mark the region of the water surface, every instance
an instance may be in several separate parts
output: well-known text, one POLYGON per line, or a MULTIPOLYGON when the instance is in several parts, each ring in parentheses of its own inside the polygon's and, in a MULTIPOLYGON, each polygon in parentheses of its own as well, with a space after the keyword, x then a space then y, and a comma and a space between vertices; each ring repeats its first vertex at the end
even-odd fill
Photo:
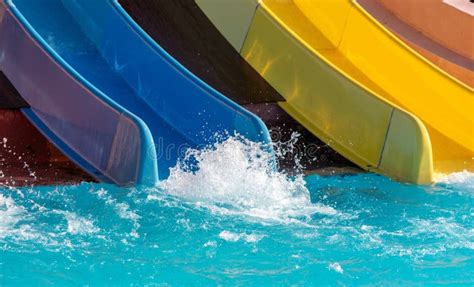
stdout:
POLYGON ((192 171, 184 165, 172 169, 170 178, 156 188, 120 188, 109 185, 85 183, 77 186, 62 187, 0 188, 0 286, 35 286, 39 285, 72 286, 82 285, 97 286, 248 286, 395 285, 411 286, 432 285, 474 285, 474 174, 465 172, 439 177, 437 185, 419 186, 400 184, 378 175, 292 177, 272 171, 265 159, 254 146, 245 145, 236 140, 229 140, 212 151, 193 153, 199 171, 192 171))

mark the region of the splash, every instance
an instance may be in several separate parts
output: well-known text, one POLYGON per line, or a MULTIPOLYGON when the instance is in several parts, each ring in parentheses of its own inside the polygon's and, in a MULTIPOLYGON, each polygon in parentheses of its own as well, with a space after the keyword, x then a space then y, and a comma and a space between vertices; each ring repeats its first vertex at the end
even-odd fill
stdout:
POLYGON ((194 153, 199 170, 183 166, 172 171, 176 177, 165 192, 147 188, 121 188, 104 184, 84 184, 66 187, 0 188, 0 258, 6 257, 4 285, 18 286, 18 278, 26 278, 25 287, 46 281, 63 286, 74 280, 83 285, 106 285, 110 283, 110 270, 117 270, 114 279, 128 285, 153 285, 158 281, 180 286, 190 282, 198 282, 203 285, 221 284, 238 285, 255 280, 255 285, 300 285, 305 283, 304 277, 321 278, 321 285, 383 285, 390 281, 430 285, 441 282, 447 285, 473 285, 472 279, 465 277, 473 270, 472 257, 474 246, 472 195, 455 191, 469 189, 464 185, 443 184, 423 186, 399 184, 384 177, 370 174, 334 177, 311 176, 304 179, 276 172, 270 164, 251 157, 252 153, 260 154, 259 146, 233 139, 206 151, 194 153), (173 184, 181 184, 174 191, 173 184), (58 267, 65 272, 57 274, 58 267), (462 278, 454 283, 452 278, 462 278), (87 272, 90 276, 78 276, 87 272))
POLYGON ((458 185, 464 185, 464 187, 469 187, 467 188, 473 189, 474 187, 474 173, 470 172, 469 172, 465 170, 465 171, 448 174, 438 174, 436 177, 436 182, 439 183, 458 185))
POLYGON ((135 211, 130 208, 130 205, 124 202, 118 202, 117 199, 113 198, 107 190, 103 188, 101 188, 96 191, 95 189, 90 190, 91 193, 97 195, 98 198, 104 200, 107 205, 112 207, 115 211, 116 215, 121 219, 126 220, 132 223, 132 229, 128 235, 133 238, 138 238, 139 236, 138 230, 141 226, 139 222, 141 218, 135 211))
POLYGON ((7 236, 11 235, 13 231, 17 229, 16 227, 20 220, 25 216, 26 212, 24 208, 16 205, 14 201, 11 197, 7 197, 1 194, 0 195, 0 239, 4 238, 7 236))
POLYGON ((63 212, 64 217, 67 221, 67 232, 71 234, 78 235, 97 233, 100 229, 96 227, 92 221, 86 218, 79 216, 76 214, 72 212, 63 212))
MULTIPOLYGON (((3 152, 8 155, 17 158, 20 163, 22 163, 21 169, 28 175, 25 179, 22 179, 26 185, 30 180, 36 181, 38 178, 36 173, 24 159, 25 153, 18 154, 15 150, 13 145, 8 144, 8 139, 4 137, 4 138, 0 140, 0 154, 3 152)), ((0 167, 7 167, 7 171, 0 170, 0 186, 15 186, 18 182, 15 180, 16 176, 8 176, 9 170, 12 167, 8 167, 8 162, 3 156, 0 160, 0 167)))
POLYGON ((343 268, 342 267, 339 263, 335 262, 336 263, 330 263, 328 267, 331 270, 333 270, 338 273, 343 274, 344 272, 343 268))
POLYGON ((220 238, 225 241, 232 242, 245 241, 243 242, 250 243, 255 243, 259 241, 265 237, 262 235, 254 234, 240 233, 236 233, 229 231, 225 230, 219 233, 219 238, 220 238))
POLYGON ((315 213, 321 213, 333 215, 337 213, 333 208, 319 204, 311 204, 310 195, 302 175, 292 177, 277 171, 274 166, 271 153, 267 152, 260 144, 248 141, 239 137, 233 137, 208 149, 200 150, 189 150, 184 160, 171 170, 169 178, 158 186, 167 193, 193 203, 199 207, 204 207, 215 213, 227 215, 243 215, 248 217, 288 223, 293 222, 303 222, 315 213), (193 163, 196 168, 190 168, 189 162, 193 163))

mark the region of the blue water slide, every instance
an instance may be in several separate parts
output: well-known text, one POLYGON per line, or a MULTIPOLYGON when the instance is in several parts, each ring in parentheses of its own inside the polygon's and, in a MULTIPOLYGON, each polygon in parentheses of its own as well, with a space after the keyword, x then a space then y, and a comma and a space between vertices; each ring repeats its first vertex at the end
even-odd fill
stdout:
MULTIPOLYGON (((106 0, 83 1, 75 0, 14 0, 7 2, 11 20, 21 23, 19 30, 26 30, 28 38, 34 38, 54 61, 58 68, 64 70, 98 102, 127 119, 125 126, 112 127, 106 131, 116 130, 119 137, 106 147, 108 163, 116 169, 124 160, 133 161, 128 158, 112 161, 119 145, 125 157, 124 149, 131 141, 140 147, 135 156, 140 165, 136 178, 142 178, 141 172, 146 171, 148 179, 153 168, 153 160, 157 162, 160 180, 169 176, 169 168, 175 165, 181 153, 188 147, 198 147, 215 142, 215 134, 230 135, 238 133, 254 141, 270 143, 268 130, 260 119, 214 90, 187 70, 150 38, 126 13, 116 1, 106 0), (136 127, 136 133, 131 135, 129 126, 136 127)), ((93 130, 95 121, 110 117, 97 109, 92 102, 82 107, 84 99, 63 90, 53 97, 46 93, 41 93, 41 101, 25 94, 35 94, 20 87, 19 91, 32 107, 28 115, 51 139, 57 138, 55 143, 89 170, 93 169, 116 182, 112 175, 107 174, 105 168, 97 164, 93 156, 84 157, 77 149, 74 141, 85 135, 88 129, 93 130), (83 127, 82 119, 89 125, 81 134, 75 134, 76 129, 64 123, 69 111, 76 119, 75 125, 83 127), (72 106, 72 110, 53 113, 49 110, 59 106, 72 106)), ((95 143, 94 149, 103 148, 94 137, 101 137, 106 127, 85 137, 95 143)), ((9 79, 17 86, 26 83, 9 79)), ((49 85, 64 85, 57 81, 49 85)))
MULTIPOLYGON (((69 63, 65 61, 64 54, 80 54, 84 43, 63 41, 62 36, 79 31, 73 27, 64 26, 57 32, 50 22, 39 30, 34 25, 38 19, 30 22, 13 2, 0 0, 0 69, 31 107, 23 110, 24 114, 33 122, 44 135, 70 158, 96 178, 105 182, 111 182, 122 185, 139 184, 151 185, 156 183, 158 179, 157 167, 154 158, 154 143, 150 131, 144 122, 109 98, 85 78, 69 63)), ((48 9, 50 2, 39 0, 31 3, 44 4, 43 9, 48 9)), ((66 16, 46 13, 40 16, 45 19, 55 16, 60 17, 66 16)))

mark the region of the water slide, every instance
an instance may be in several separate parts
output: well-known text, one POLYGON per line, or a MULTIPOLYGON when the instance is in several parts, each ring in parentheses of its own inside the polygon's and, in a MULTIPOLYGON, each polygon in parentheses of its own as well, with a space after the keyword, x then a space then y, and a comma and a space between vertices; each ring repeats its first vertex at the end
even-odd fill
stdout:
POLYGON ((24 0, 0 1, 0 69, 30 107, 21 110, 39 130, 66 155, 97 179, 122 185, 135 184, 153 184, 168 176, 170 167, 174 166, 185 149, 210 144, 214 141, 216 133, 224 135, 238 133, 253 141, 270 142, 268 130, 260 119, 213 89, 191 73, 176 61, 141 30, 116 1, 24 0))
POLYGON ((153 40, 190 71, 211 86, 238 104, 244 107, 261 118, 270 131, 275 144, 280 145, 285 142, 292 141, 292 147, 278 153, 279 169, 292 173, 296 170, 312 173, 326 174, 335 172, 340 173, 359 171, 351 162, 341 156, 317 138, 280 108, 277 103, 285 100, 261 75, 250 66, 222 35, 197 5, 194 0, 181 0, 177 1, 161 0, 119 0, 118 2, 132 18, 153 40))
POLYGON ((435 66, 406 45, 368 14, 356 1, 344 0, 225 0, 196 0, 199 6, 233 46, 286 100, 279 105, 314 134, 347 158, 366 170, 378 172, 403 181, 419 183, 429 183, 433 181, 435 174, 474 169, 474 103, 473 90, 435 66))
MULTIPOLYGON (((410 0, 379 0, 379 4, 405 22, 421 33, 452 51, 471 60, 474 60, 474 42, 472 38, 472 28, 474 25, 474 4, 472 1, 458 0, 426 0, 422 1, 410 0)), ((366 3, 361 3, 364 7, 366 3)))
POLYGON ((474 43, 472 33, 472 27, 474 27, 474 3, 462 0, 428 0, 424 1, 412 0, 396 0, 384 1, 358 0, 358 3, 378 21, 408 45, 430 61, 442 69, 469 86, 474 89, 474 43), (440 17, 444 21, 439 21, 440 17))
POLYGON ((45 139, 24 116, 19 109, 29 108, 27 103, 21 97, 15 88, 0 70, 0 186, 23 186, 40 185, 75 184, 84 181, 93 181, 93 179, 66 158, 45 139))

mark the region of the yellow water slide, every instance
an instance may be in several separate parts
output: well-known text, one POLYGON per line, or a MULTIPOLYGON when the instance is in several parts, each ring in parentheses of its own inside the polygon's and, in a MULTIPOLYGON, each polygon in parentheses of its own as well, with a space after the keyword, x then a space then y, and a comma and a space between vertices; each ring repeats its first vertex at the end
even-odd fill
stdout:
POLYGON ((347 158, 367 170, 382 173, 402 181, 418 183, 428 183, 433 181, 435 173, 446 173, 464 170, 474 170, 474 91, 439 69, 406 45, 374 19, 355 0, 197 0, 196 2, 221 32, 253 67, 282 94, 286 101, 280 104, 285 110, 314 134, 347 158), (231 7, 238 5, 241 13, 237 14, 231 7))

